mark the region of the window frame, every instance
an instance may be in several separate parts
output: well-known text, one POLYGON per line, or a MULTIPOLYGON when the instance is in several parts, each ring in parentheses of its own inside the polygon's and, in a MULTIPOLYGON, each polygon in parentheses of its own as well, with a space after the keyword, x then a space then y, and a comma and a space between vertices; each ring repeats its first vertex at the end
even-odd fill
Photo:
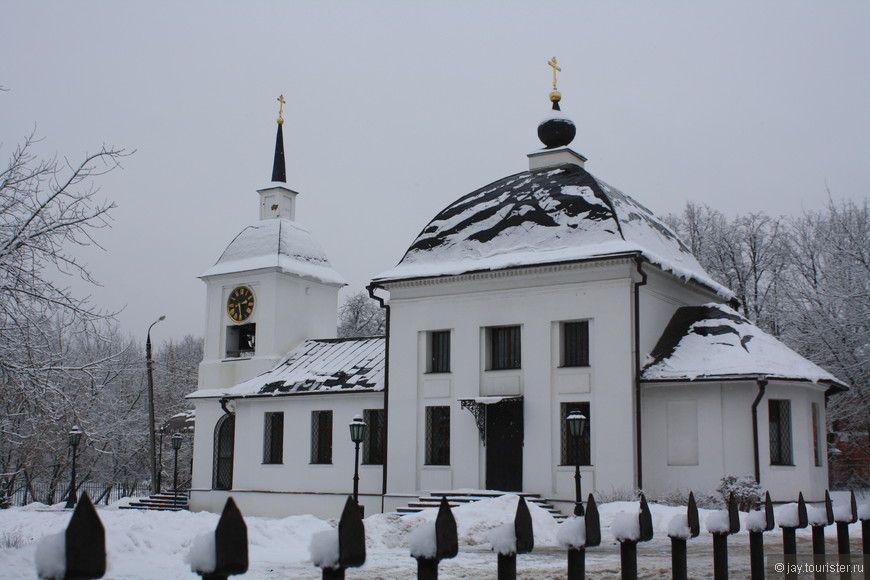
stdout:
POLYGON ((315 465, 330 465, 334 462, 332 461, 333 425, 333 410, 313 410, 311 413, 311 447, 310 464, 315 465))
POLYGON ((583 368, 590 367, 590 327, 589 320, 573 320, 560 322, 560 368, 583 368), (569 344, 569 341, 576 343, 576 346, 569 344), (574 335, 579 332, 579 336, 574 335))
POLYGON ((451 330, 427 331, 427 359, 426 372, 430 374, 442 374, 451 372, 451 330))
POLYGON ((366 423, 367 427, 363 444, 363 458, 362 463, 365 465, 382 465, 385 463, 386 449, 386 413, 384 409, 363 409, 363 419, 366 423))
POLYGON ((425 411, 425 442, 426 446, 425 459, 425 466, 450 466, 450 406, 426 406, 425 411))
POLYGON ((576 466, 579 459, 579 466, 591 466, 591 405, 589 401, 566 401, 559 404, 560 415, 560 466, 576 466), (579 452, 577 446, 568 443, 573 441, 567 422, 567 415, 576 410, 580 411, 587 419, 584 431, 580 438, 579 452))
POLYGON ((770 465, 775 466, 794 466, 793 437, 791 415, 791 399, 768 399, 768 421, 770 465))
POLYGON ((522 325, 501 325, 486 327, 486 371, 522 370, 522 325))
POLYGON ((820 407, 817 402, 811 402, 811 434, 813 441, 813 447, 812 449, 814 462, 814 466, 819 467, 823 467, 823 454, 822 450, 824 449, 822 437, 820 407))
POLYGON ((277 412, 271 411, 264 413, 264 434, 263 457, 263 464, 271 465, 276 464, 283 464, 283 448, 284 426, 284 412, 277 412))

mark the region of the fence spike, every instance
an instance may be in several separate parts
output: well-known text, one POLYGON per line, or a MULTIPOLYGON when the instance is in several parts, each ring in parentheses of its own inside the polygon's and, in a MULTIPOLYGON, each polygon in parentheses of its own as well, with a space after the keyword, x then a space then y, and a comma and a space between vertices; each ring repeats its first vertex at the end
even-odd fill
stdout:
POLYGON ((106 570, 105 529, 87 493, 83 492, 78 502, 65 532, 66 552, 66 573, 65 578, 80 580, 86 580, 102 578, 106 570))
POLYGON ((645 542, 651 540, 654 534, 651 514, 649 508, 647 501, 643 493, 641 493, 640 496, 639 532, 640 532, 638 540, 640 542, 645 542))
POLYGON ((765 524, 764 531, 770 531, 774 529, 776 524, 775 525, 774 511, 773 506, 769 492, 765 492, 764 511, 765 509, 765 524))
POLYGON ((687 512, 687 519, 691 538, 695 538, 699 536, 700 532, 700 523, 697 505, 693 492, 690 492, 688 501, 687 512))
POLYGON ((798 528, 804 528, 808 526, 808 519, 807 506, 802 493, 803 492, 799 492, 797 514, 798 512, 798 528))
POLYGON ((246 573, 248 568, 248 548, 247 527, 243 517, 233 498, 229 497, 226 502, 215 531, 216 566, 213 574, 225 576, 246 573))
POLYGON ((856 498, 854 490, 850 491, 851 509, 851 518, 849 523, 856 523, 858 520, 858 512, 856 498))
POLYGON ((442 498, 435 524, 436 544, 436 560, 454 558, 458 553, 458 539, 456 522, 446 496, 442 496, 442 498))
POLYGON ((739 511, 736 500, 732 491, 729 496, 728 506, 729 528, 728 534, 734 534, 740 531, 739 511))
POLYGON ((532 521, 530 513, 524 497, 520 495, 515 518, 516 554, 522 554, 531 552, 534 547, 534 538, 532 521))
POLYGON ((599 545, 601 541, 600 518, 596 502, 591 492, 588 497, 585 513, 585 518, 586 538, 585 547, 595 547, 599 545))
POLYGON ((366 559, 365 530, 360 509, 349 495, 338 525, 339 543, 339 564, 340 568, 358 567, 363 565, 366 559))
POLYGON ((825 507, 826 513, 827 525, 830 525, 834 523, 834 518, 833 507, 830 495, 828 489, 825 492, 825 507))

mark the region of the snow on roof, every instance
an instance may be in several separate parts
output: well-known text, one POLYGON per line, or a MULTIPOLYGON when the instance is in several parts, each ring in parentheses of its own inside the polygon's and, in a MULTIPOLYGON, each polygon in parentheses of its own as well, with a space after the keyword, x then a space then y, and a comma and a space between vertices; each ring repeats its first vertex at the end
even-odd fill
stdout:
POLYGON ((187 398, 240 397, 258 395, 278 395, 314 392, 380 391, 384 389, 385 366, 385 337, 368 337, 344 339, 315 339, 305 341, 293 350, 277 365, 272 370, 227 389, 198 390, 187 398))
POLYGON ((374 278, 375 283, 405 279, 461 274, 468 272, 638 253, 677 277, 702 283, 727 300, 734 296, 731 291, 711 279, 685 245, 651 211, 576 165, 567 165, 544 171, 528 171, 504 178, 462 197, 438 214, 420 233, 398 265, 374 278))
POLYGON ((701 306, 678 308, 646 362, 640 378, 644 380, 732 379, 761 376, 771 378, 831 383, 840 388, 847 386, 825 370, 804 358, 727 306, 712 303, 701 306))
POLYGON ((268 268, 278 268, 285 272, 329 284, 346 285, 345 281, 332 267, 321 246, 307 230, 294 221, 283 219, 269 219, 247 227, 230 243, 216 263, 200 276, 207 277, 221 274, 268 268))

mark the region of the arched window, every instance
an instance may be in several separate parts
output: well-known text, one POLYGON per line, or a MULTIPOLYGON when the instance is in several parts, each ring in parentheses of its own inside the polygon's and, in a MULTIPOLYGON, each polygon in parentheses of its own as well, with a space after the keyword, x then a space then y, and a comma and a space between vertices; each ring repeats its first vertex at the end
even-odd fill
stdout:
POLYGON ((234 416, 225 414, 218 421, 215 428, 214 455, 213 484, 213 489, 227 490, 232 489, 233 463, 234 451, 234 428, 235 420, 234 416))

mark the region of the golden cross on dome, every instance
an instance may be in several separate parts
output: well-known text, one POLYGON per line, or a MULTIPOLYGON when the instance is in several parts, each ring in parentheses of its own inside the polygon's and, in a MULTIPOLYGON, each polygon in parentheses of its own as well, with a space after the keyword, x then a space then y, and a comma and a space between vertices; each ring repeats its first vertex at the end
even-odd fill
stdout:
POLYGON ((279 107, 279 114, 278 123, 281 124, 283 123, 283 106, 286 102, 282 94, 278 97, 279 107))
POLYGON ((561 72, 562 69, 557 65, 557 61, 555 56, 550 60, 547 64, 553 68, 553 89, 555 90, 557 87, 557 71, 561 72))

